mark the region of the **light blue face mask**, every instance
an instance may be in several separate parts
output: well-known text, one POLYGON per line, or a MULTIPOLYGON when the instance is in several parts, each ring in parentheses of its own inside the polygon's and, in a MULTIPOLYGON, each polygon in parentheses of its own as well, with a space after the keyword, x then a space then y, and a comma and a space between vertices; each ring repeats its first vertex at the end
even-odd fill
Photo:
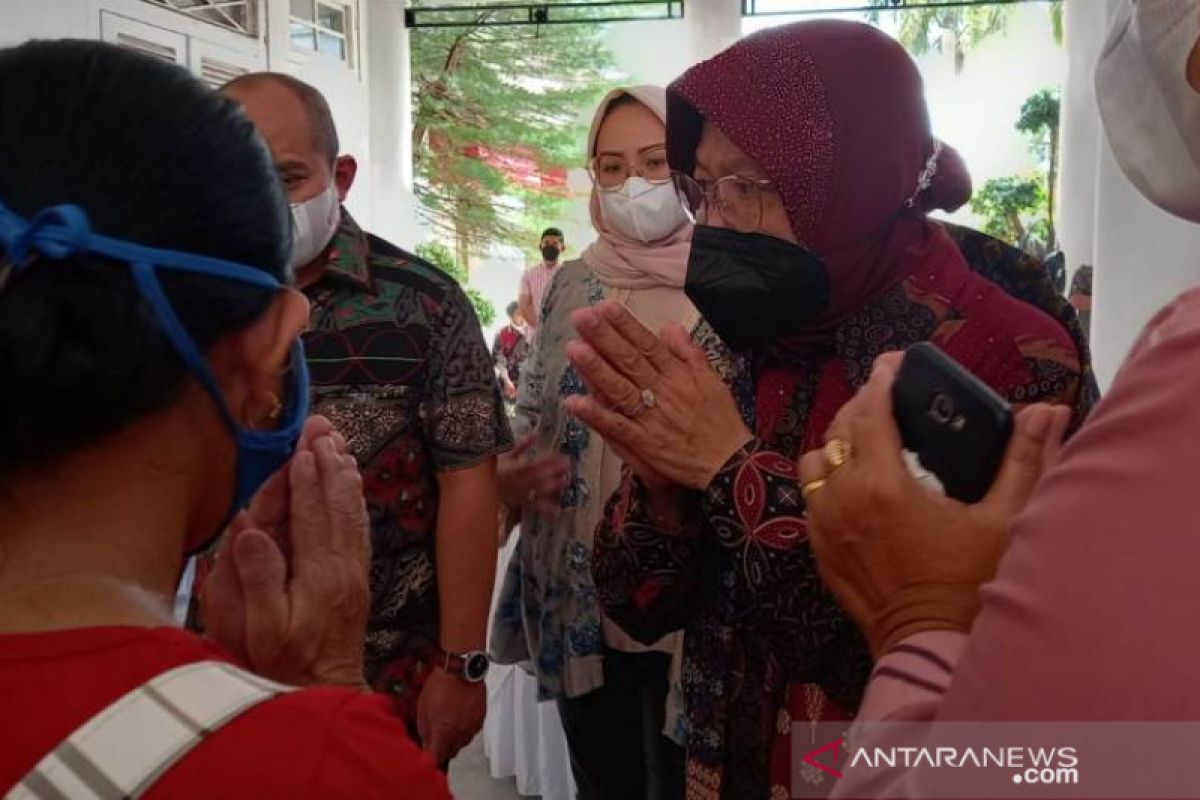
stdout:
POLYGON ((254 431, 242 427, 231 413, 207 364, 162 289, 156 270, 187 272, 235 281, 267 289, 282 289, 282 284, 265 272, 237 263, 189 253, 152 248, 93 234, 85 210, 75 205, 60 205, 44 210, 28 222, 0 203, 0 250, 7 254, 8 272, 0 271, 0 287, 38 259, 63 260, 80 253, 90 253, 127 263, 144 300, 150 305, 162 330, 185 365, 209 393, 236 440, 237 460, 233 499, 225 522, 247 505, 257 490, 292 456, 308 412, 309 378, 302 343, 298 340, 293 347, 290 394, 276 431, 254 431))

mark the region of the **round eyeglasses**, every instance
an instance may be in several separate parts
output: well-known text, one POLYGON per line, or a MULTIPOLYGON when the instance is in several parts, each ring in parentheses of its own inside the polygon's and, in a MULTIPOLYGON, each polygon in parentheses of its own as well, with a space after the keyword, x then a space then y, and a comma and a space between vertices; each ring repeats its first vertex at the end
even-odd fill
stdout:
POLYGON ((643 150, 631 161, 620 155, 612 154, 604 154, 594 157, 589 164, 589 173, 596 185, 603 190, 615 191, 621 188, 630 177, 639 176, 650 182, 661 183, 671 179, 665 145, 643 150))
POLYGON ((772 181, 735 175, 729 175, 714 181, 698 180, 676 172, 674 177, 680 193, 698 225, 709 225, 717 217, 729 227, 745 233, 759 231, 763 218, 763 193, 776 194, 772 181))

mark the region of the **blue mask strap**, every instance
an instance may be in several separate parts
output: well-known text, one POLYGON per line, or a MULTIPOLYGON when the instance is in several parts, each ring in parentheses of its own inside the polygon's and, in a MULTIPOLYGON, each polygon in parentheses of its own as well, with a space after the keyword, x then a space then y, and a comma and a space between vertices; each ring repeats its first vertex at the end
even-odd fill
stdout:
POLYGON ((130 266, 135 280, 143 296, 152 307, 164 333, 186 365, 213 398, 226 421, 241 443, 254 446, 268 445, 293 441, 297 429, 303 425, 308 406, 308 370, 302 344, 299 340, 292 347, 293 386, 288 387, 289 401, 293 406, 284 417, 285 423, 282 428, 269 431, 252 431, 241 426, 231 413, 205 359, 199 352, 163 291, 153 266, 144 262, 132 262, 130 266))
POLYGON ((240 426, 232 416, 206 362, 199 352, 163 291, 152 265, 142 261, 129 263, 130 269, 141 294, 153 309, 161 329, 187 367, 201 383, 208 393, 215 399, 222 415, 233 430, 240 430, 240 426))
POLYGON ((29 224, 0 203, 0 243, 4 244, 13 270, 19 272, 27 268, 34 255, 41 254, 53 260, 60 260, 80 252, 93 253, 131 264, 140 262, 152 264, 155 268, 189 272, 233 280, 269 289, 281 288, 281 284, 268 273, 237 263, 191 253, 149 247, 99 235, 91 231, 86 212, 76 205, 61 205, 42 210, 29 224))
POLYGON ((151 306, 162 330, 184 363, 214 399, 224 419, 242 443, 260 446, 289 441, 303 424, 308 405, 307 388, 307 368, 301 343, 297 341, 292 354, 294 378, 289 400, 292 405, 281 429, 263 432, 246 430, 234 419, 208 366, 162 289, 156 270, 165 269, 236 281, 266 289, 280 289, 282 285, 268 273, 233 262, 190 253, 149 247, 92 233, 86 212, 78 206, 66 204, 44 209, 28 223, 0 202, 0 242, 7 253, 8 267, 15 273, 21 272, 40 254, 52 260, 60 260, 81 252, 96 254, 127 263, 142 296, 151 306))

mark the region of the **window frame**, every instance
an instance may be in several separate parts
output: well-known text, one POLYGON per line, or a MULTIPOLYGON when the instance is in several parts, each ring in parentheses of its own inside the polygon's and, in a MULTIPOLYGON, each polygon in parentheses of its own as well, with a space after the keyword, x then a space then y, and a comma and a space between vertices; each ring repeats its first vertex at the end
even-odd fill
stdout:
POLYGON ((256 40, 261 38, 264 16, 261 5, 262 0, 205 0, 199 5, 185 7, 177 4, 178 0, 142 0, 153 6, 183 15, 188 18, 227 31, 256 40), (245 21, 239 21, 228 12, 227 7, 229 2, 238 2, 245 12, 245 21), (224 23, 213 16, 225 18, 224 23))
POLYGON ((312 6, 312 20, 296 16, 291 9, 293 0, 289 0, 288 13, 288 39, 292 52, 314 57, 321 56, 334 59, 356 72, 359 68, 357 24, 358 20, 358 4, 349 0, 302 0, 312 6), (320 24, 320 11, 322 7, 342 13, 343 30, 339 31, 320 24), (342 40, 344 57, 320 49, 320 38, 323 35, 342 40), (314 46, 310 48, 296 43, 294 36, 297 27, 304 27, 311 35, 314 46))

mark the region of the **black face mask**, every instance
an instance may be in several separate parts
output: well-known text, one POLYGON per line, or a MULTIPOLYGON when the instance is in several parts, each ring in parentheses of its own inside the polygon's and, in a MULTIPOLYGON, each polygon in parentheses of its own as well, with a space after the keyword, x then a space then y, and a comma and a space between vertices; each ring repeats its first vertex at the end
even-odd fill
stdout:
POLYGON ((766 345, 803 329, 828 305, 830 294, 830 282, 822 261, 814 254, 801 246, 764 234, 750 234, 719 228, 695 226, 686 276, 685 293, 723 341, 736 352, 766 345))
POLYGON ((559 246, 552 244, 542 245, 541 252, 545 261, 551 263, 556 262, 560 255, 560 250, 559 246))

